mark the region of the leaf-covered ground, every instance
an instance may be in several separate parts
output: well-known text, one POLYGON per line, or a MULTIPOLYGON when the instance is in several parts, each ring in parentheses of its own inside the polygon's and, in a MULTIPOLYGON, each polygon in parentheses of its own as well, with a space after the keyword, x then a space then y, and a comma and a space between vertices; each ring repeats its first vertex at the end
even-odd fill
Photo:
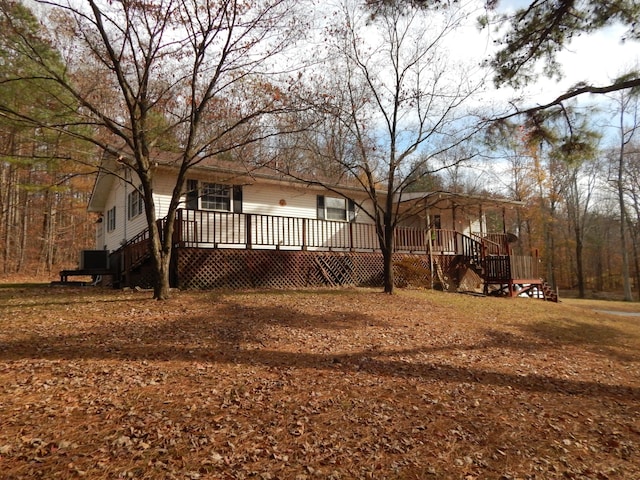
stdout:
POLYGON ((0 478, 177 479, 528 479, 640 479, 640 318, 596 312, 617 309, 618 303, 566 301, 558 305, 527 299, 509 300, 407 290, 390 297, 371 290, 283 292, 176 292, 168 302, 154 302, 148 292, 0 285, 0 478))

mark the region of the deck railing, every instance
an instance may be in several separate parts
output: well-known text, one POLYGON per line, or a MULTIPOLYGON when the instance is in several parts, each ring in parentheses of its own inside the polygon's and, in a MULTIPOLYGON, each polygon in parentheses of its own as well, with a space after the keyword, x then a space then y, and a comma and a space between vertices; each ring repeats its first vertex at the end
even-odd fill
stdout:
MULTIPOLYGON (((366 252, 380 252, 380 247, 375 224, 255 214, 179 209, 176 214, 173 242, 175 247, 202 248, 267 249, 366 252)), ((454 230, 396 227, 394 237, 395 252, 462 256, 482 270, 481 276, 487 284, 505 284, 526 283, 539 278, 539 262, 537 252, 529 256, 512 254, 507 243, 499 236, 466 235, 454 230)), ((149 257, 149 233, 146 229, 116 251, 113 266, 125 276, 149 257)), ((166 219, 158 220, 160 232, 166 219)))
POLYGON ((510 255, 511 274, 513 279, 522 279, 527 280, 540 278, 539 265, 539 260, 537 254, 528 256, 522 255, 510 255))
MULTIPOLYGON (((149 228, 147 228, 135 236, 120 248, 118 257, 120 261, 118 268, 125 272, 129 271, 149 256, 149 243, 150 241, 149 228)), ((161 236, 167 219, 161 219, 156 222, 160 234, 161 236)))
MULTIPOLYGON (((174 244, 180 247, 313 250, 376 251, 380 250, 375 224, 256 214, 198 210, 179 209, 176 214, 174 244)), ((409 227, 396 227, 394 235, 395 252, 429 253, 461 255, 478 261, 484 257, 505 255, 505 248, 499 238, 474 234, 468 236, 454 230, 440 229, 425 229, 409 227)), ((123 267, 127 269, 148 254, 148 230, 145 230, 129 241, 123 267)), ((498 267, 496 262, 496 268, 502 271, 512 266, 498 267)), ((159 220, 159 228, 165 220, 159 220)))
POLYGON ((528 283, 532 280, 540 278, 539 265, 539 259, 535 251, 533 255, 498 255, 485 257, 483 262, 484 270, 484 278, 487 283, 504 283, 507 279, 516 283, 520 280, 528 283))
MULTIPOLYGON (((316 250, 343 250, 376 251, 380 248, 375 225, 371 224, 256 214, 235 213, 195 210, 177 210, 176 236, 179 246, 187 247, 218 248, 263 248, 316 250)), ((398 250, 426 251, 428 247, 424 230, 403 227, 396 230, 395 245, 398 250)))
MULTIPOLYGON (((179 209, 176 218, 176 238, 179 246, 210 248, 260 248, 326 250, 379 251, 380 247, 375 224, 256 214, 179 209)), ((396 227, 394 235, 395 250, 399 252, 427 253, 430 249, 433 253, 462 255, 476 259, 488 254, 505 254, 505 248, 488 237, 468 236, 454 230, 438 229, 431 230, 409 227, 396 227)))
POLYGON ((506 234, 487 234, 471 233, 470 237, 482 245, 483 253, 485 256, 490 255, 508 255, 509 251, 508 238, 506 234))

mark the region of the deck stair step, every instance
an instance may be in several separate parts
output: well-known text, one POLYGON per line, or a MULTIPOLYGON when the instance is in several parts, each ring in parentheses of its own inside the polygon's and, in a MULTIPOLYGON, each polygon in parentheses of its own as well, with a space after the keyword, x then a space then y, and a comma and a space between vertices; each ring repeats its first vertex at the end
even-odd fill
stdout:
POLYGON ((547 282, 543 280, 541 286, 545 301, 558 302, 559 300, 557 292, 555 292, 547 282))
POLYGON ((473 257, 468 260, 467 265, 476 273, 482 278, 484 277, 485 271, 482 261, 476 258, 473 258, 473 257))
POLYGON ((129 270, 133 271, 145 264, 148 259, 152 257, 148 251, 147 253, 143 255, 138 258, 130 265, 129 270))

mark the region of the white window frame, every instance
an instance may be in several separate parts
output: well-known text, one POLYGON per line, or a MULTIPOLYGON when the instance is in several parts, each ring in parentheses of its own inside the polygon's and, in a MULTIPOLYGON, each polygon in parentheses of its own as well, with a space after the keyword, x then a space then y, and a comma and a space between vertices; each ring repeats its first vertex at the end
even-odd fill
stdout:
POLYGON ((231 185, 206 182, 201 182, 200 189, 200 207, 202 210, 223 211, 230 212, 232 208, 232 203, 233 199, 232 194, 232 187, 231 185), (211 188, 211 192, 207 191, 211 188))
POLYGON ((127 198, 128 216, 129 221, 143 213, 144 209, 144 200, 142 194, 140 193, 140 189, 136 189, 129 193, 127 198))
POLYGON ((324 204, 325 208, 325 218, 330 221, 348 221, 348 207, 347 200, 342 197, 333 197, 325 196, 324 204))
POLYGON ((106 212, 106 218, 107 232, 111 232, 115 230, 116 228, 116 206, 114 206, 106 212))

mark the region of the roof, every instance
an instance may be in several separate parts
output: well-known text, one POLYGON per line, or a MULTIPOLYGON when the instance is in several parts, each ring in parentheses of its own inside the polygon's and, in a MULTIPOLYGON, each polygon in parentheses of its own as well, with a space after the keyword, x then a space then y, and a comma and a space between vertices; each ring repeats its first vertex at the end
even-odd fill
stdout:
POLYGON ((476 195, 452 192, 444 191, 435 191, 433 192, 418 192, 406 193, 402 195, 402 203, 408 202, 417 203, 424 201, 425 206, 437 206, 438 202, 445 200, 453 201, 459 204, 476 204, 500 206, 524 206, 525 202, 505 198, 486 195, 476 195))
MULTIPOLYGON (((292 172, 273 163, 262 165, 253 165, 240 161, 227 160, 216 157, 208 157, 191 167, 191 172, 211 173, 226 177, 225 182, 240 184, 269 183, 303 186, 320 190, 331 190, 345 193, 354 192, 364 192, 364 188, 356 179, 343 176, 339 178, 331 178, 292 172)), ((505 206, 523 206, 524 202, 489 196, 472 195, 444 191, 420 192, 402 193, 401 203, 406 204, 423 202, 423 206, 435 206, 443 200, 455 201, 459 204, 475 204, 505 206)), ((115 178, 114 173, 119 166, 115 155, 104 152, 100 170, 97 176, 87 210, 94 212, 102 212, 115 178)), ((155 150, 151 155, 151 161, 156 169, 177 169, 181 161, 181 153, 155 150)), ((387 192, 379 191, 383 197, 387 192)))
MULTIPOLYGON (((332 179, 325 177, 296 174, 280 167, 276 164, 254 165, 240 161, 233 161, 210 157, 190 167, 193 176, 210 173, 223 177, 225 183, 245 184, 264 183, 294 185, 325 191, 332 190, 347 193, 352 192, 364 192, 363 188, 356 180, 343 177, 339 179, 332 179)), ((120 167, 121 159, 111 152, 105 151, 102 157, 100 166, 88 205, 88 212, 99 212, 103 211, 113 184, 117 176, 117 171, 120 167)), ((182 161, 178 152, 153 151, 150 156, 151 163, 155 169, 166 170, 176 170, 182 161)), ((131 154, 124 150, 120 150, 124 156, 131 158, 131 154)))
POLYGON ((111 156, 105 154, 102 159, 100 168, 99 168, 89 201, 87 209, 90 212, 96 212, 98 213, 103 211, 111 188, 116 178, 112 172, 115 172, 116 163, 115 159, 111 156))

